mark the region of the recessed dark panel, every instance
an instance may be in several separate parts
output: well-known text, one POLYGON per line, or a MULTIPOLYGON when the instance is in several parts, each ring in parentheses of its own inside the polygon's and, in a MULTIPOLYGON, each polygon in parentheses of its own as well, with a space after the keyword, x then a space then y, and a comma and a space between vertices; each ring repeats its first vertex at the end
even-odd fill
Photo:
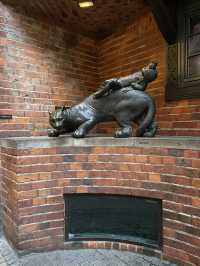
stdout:
POLYGON ((194 56, 190 58, 189 59, 189 75, 194 76, 200 76, 200 55, 195 55, 197 56, 194 56))
POLYGON ((191 56, 199 52, 200 52, 200 34, 196 34, 198 35, 195 35, 189 38, 189 56, 191 56))
POLYGON ((103 240, 107 239, 131 242, 158 248, 161 247, 161 242, 162 208, 160 200, 126 196, 106 195, 84 195, 77 194, 75 195, 69 195, 65 196, 66 210, 66 240, 94 239, 103 240))
POLYGON ((191 36, 193 34, 199 34, 200 32, 200 16, 198 15, 196 16, 192 16, 190 19, 190 32, 191 36))

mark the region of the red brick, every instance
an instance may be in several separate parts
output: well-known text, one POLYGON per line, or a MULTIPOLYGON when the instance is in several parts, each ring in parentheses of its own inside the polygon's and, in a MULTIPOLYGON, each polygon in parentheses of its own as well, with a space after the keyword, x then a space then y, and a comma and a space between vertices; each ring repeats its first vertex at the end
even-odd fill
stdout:
POLYGON ((162 157, 158 156, 149 156, 149 163, 156 164, 161 164, 162 162, 162 157))
POLYGON ((200 159, 196 159, 198 160, 192 160, 192 167, 200 169, 200 159))
POLYGON ((184 155, 184 157, 189 158, 197 158, 197 160, 200 156, 200 152, 199 151, 191 150, 185 150, 184 155))
POLYGON ((155 174, 151 173, 153 174, 149 174, 149 180, 153 182, 160 182, 160 174, 155 174))
POLYGON ((148 157, 144 155, 139 155, 135 157, 136 162, 139 163, 146 163, 148 161, 148 157))
POLYGON ((178 265, 191 266, 194 265, 188 262, 189 260, 189 255, 186 253, 178 249, 169 247, 168 246, 164 246, 164 254, 163 258, 166 259, 167 259, 177 264, 178 265))
POLYGON ((197 188, 200 188, 200 179, 193 179, 192 181, 192 185, 197 188))

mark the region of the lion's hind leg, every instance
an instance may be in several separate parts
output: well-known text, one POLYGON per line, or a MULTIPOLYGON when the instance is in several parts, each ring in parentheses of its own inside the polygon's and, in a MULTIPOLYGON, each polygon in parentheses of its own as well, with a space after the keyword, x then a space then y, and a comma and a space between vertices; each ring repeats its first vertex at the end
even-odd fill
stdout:
POLYGON ((158 128, 156 123, 154 120, 151 124, 146 130, 143 136, 146 137, 154 137, 157 131, 157 127, 158 128))
MULTIPOLYGON (((157 131, 157 123, 155 121, 151 121, 153 122, 145 129, 145 131, 141 137, 154 137, 157 131)), ((145 116, 143 114, 141 117, 137 118, 138 119, 134 122, 139 126, 141 124, 144 119, 145 116)))
POLYGON ((133 125, 132 121, 128 118, 127 114, 120 114, 120 116, 116 116, 117 123, 119 124, 120 128, 121 129, 116 130, 115 135, 116 138, 127 138, 132 136, 133 135, 133 131, 132 126, 133 125))

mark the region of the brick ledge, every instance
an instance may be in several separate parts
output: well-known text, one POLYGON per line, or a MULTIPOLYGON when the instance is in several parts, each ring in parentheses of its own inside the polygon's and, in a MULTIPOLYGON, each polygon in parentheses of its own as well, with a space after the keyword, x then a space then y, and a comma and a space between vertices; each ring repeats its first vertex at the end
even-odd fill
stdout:
POLYGON ((14 138, 0 139, 0 147, 6 147, 22 149, 27 148, 45 148, 73 146, 85 147, 96 146, 115 146, 124 147, 122 146, 129 147, 151 147, 166 148, 187 149, 191 149, 200 150, 200 137, 166 137, 144 138, 136 138, 134 137, 125 139, 121 139, 112 137, 98 136, 89 136, 83 139, 75 139, 70 136, 61 136, 57 138, 41 137, 19 137, 14 138))

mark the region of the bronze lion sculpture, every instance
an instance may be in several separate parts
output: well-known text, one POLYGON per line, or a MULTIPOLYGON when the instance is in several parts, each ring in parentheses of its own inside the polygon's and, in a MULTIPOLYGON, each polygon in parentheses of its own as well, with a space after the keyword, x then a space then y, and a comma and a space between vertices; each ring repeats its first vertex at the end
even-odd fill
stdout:
POLYGON ((50 118, 49 120, 50 124, 54 129, 47 134, 51 137, 57 137, 61 134, 66 133, 71 133, 74 138, 84 138, 90 130, 98 123, 103 122, 116 121, 120 127, 115 133, 115 137, 121 138, 125 138, 133 136, 133 124, 137 125, 135 136, 140 137, 144 136, 147 137, 152 137, 155 135, 157 127, 154 121, 156 108, 153 98, 143 91, 143 87, 146 88, 148 82, 155 80, 157 76, 156 64, 152 63, 148 67, 143 68, 142 72, 143 81, 139 80, 142 85, 138 85, 139 89, 137 89, 136 78, 134 74, 122 79, 113 79, 106 81, 96 93, 92 94, 80 103, 71 107, 62 107, 58 108, 52 113, 50 113, 50 118), (126 84, 124 88, 121 83, 126 84))

